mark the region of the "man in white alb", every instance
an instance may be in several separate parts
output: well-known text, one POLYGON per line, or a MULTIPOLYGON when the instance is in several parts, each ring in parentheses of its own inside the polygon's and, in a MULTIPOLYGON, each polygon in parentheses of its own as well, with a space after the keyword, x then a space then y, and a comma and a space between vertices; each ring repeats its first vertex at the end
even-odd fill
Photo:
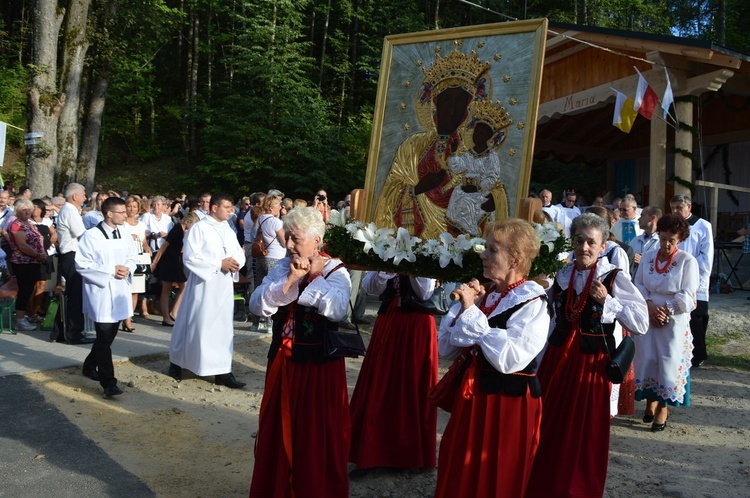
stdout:
POLYGON ((710 278, 714 256, 713 234, 711 224, 691 212, 692 208, 691 198, 686 195, 679 194, 674 196, 670 202, 672 214, 683 217, 690 226, 690 236, 679 244, 680 249, 694 256, 698 263, 700 279, 696 295, 697 301, 697 306, 691 313, 690 326, 694 344, 692 367, 700 367, 708 357, 705 340, 709 318, 708 309, 708 301, 710 278))
POLYGON ((233 211, 232 198, 225 194, 215 194, 210 199, 209 215, 195 224, 186 234, 183 249, 183 262, 188 279, 183 296, 183 303, 174 326, 170 347, 170 364, 169 375, 180 381, 183 367, 200 376, 214 375, 216 384, 232 388, 242 388, 245 384, 236 380, 232 373, 234 295, 232 283, 238 281, 239 269, 245 264, 245 255, 227 221, 233 211))

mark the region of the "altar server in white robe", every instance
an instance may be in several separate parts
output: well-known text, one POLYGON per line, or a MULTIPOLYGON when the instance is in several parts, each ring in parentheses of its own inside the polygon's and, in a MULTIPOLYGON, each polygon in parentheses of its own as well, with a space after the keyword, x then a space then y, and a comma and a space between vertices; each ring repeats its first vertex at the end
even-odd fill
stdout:
POLYGON ((111 345, 116 336, 121 321, 131 316, 133 311, 131 295, 132 276, 136 266, 136 251, 129 233, 122 226, 127 216, 124 201, 118 197, 109 197, 102 204, 102 212, 104 220, 84 233, 78 243, 78 249, 75 255, 75 267, 82 277, 83 283, 83 312, 95 322, 96 337, 90 353, 85 360, 83 366, 83 374, 91 379, 99 381, 106 397, 122 394, 122 390, 118 387, 112 360, 111 345))
POLYGON ((173 331, 170 348, 170 363, 169 375, 179 381, 182 373, 181 369, 185 368, 200 376, 214 375, 216 384, 232 388, 241 388, 246 384, 236 380, 232 373, 234 292, 233 285, 239 278, 239 270, 245 263, 245 255, 227 221, 233 211, 232 199, 227 194, 216 194, 211 197, 209 215, 195 224, 185 235, 183 250, 183 263, 188 278, 183 295, 183 304, 177 317, 173 331))

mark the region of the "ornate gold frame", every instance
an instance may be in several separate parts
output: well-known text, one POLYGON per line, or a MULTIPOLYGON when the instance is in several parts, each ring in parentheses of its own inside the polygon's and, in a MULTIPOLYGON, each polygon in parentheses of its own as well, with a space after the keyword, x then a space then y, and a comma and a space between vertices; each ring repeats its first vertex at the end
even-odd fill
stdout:
POLYGON ((523 199, 527 196, 532 160, 547 27, 547 19, 538 19, 387 36, 384 42, 365 184, 364 209, 359 210, 364 221, 374 221, 376 206, 391 168, 397 150, 407 137, 426 131, 426 122, 432 119, 419 104, 419 96, 425 75, 423 68, 430 68, 436 60, 458 49, 467 58, 474 51, 481 61, 490 62, 489 74, 490 100, 504 107, 512 120, 498 153, 511 216, 515 216, 519 213, 523 199))

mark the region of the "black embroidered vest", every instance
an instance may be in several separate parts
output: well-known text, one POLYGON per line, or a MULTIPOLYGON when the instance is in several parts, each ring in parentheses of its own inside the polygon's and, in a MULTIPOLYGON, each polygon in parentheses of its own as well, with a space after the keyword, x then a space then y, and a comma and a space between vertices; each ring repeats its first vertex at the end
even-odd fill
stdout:
POLYGON ((323 330, 338 330, 338 323, 329 320, 323 316, 318 314, 315 307, 296 305, 281 306, 273 316, 272 340, 267 359, 273 361, 283 340, 283 329, 287 321, 291 309, 295 307, 295 315, 293 319, 293 336, 291 360, 296 363, 305 363, 311 361, 315 363, 323 363, 330 360, 325 358, 323 352, 323 330))
MULTIPOLYGON (((536 374, 537 363, 535 358, 521 371, 511 374, 506 374, 498 371, 492 366, 482 353, 481 348, 477 348, 477 358, 479 362, 479 379, 478 383, 479 391, 485 394, 504 394, 508 396, 517 397, 525 396, 528 388, 532 397, 538 399, 541 395, 541 386, 536 374)), ((508 309, 499 314, 488 319, 489 325, 494 328, 507 328, 507 322, 511 315, 528 303, 538 298, 546 300, 546 296, 542 295, 508 309)))
MULTIPOLYGON (((408 292, 413 292, 411 286, 410 277, 406 275, 399 275, 399 288, 397 291, 394 284, 395 279, 388 280, 385 291, 380 296, 381 304, 378 310, 378 314, 385 314, 389 309, 393 299, 399 299, 400 297, 408 292)), ((413 311, 404 307, 401 307, 401 311, 407 313, 418 312, 420 311, 413 311)))
MULTIPOLYGON (((587 295, 587 302, 581 313, 579 343, 581 352, 585 354, 593 354, 606 351, 602 337, 603 332, 610 351, 616 350, 613 334, 615 323, 607 324, 600 323, 604 307, 587 295)), ((572 328, 565 313, 568 291, 562 290, 556 279, 553 287, 554 305, 556 317, 555 328, 549 339, 550 344, 560 347, 564 346, 572 328)), ((615 269, 604 275, 602 282, 607 290, 608 294, 613 295, 612 289, 615 276, 621 270, 615 269)))

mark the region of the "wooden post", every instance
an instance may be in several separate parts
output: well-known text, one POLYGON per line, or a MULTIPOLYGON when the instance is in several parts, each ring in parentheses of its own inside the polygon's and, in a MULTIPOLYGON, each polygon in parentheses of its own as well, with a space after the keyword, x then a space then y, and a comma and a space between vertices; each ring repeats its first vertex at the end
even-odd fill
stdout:
POLYGON ((648 205, 664 208, 665 204, 666 162, 666 144, 667 140, 666 125, 666 121, 656 118, 652 118, 650 125, 650 157, 649 180, 649 194, 648 205))
MULTIPOLYGON (((693 150, 693 134, 690 130, 678 128, 675 132, 675 148, 678 150, 675 154, 675 176, 685 181, 689 182, 693 182, 692 165, 692 160, 688 157, 679 152, 682 150, 692 155, 693 150)), ((676 115, 678 122, 691 127, 694 125, 693 112, 693 102, 676 102, 675 107, 676 115)), ((674 190, 674 194, 681 194, 691 196, 689 188, 675 181, 674 190)))

